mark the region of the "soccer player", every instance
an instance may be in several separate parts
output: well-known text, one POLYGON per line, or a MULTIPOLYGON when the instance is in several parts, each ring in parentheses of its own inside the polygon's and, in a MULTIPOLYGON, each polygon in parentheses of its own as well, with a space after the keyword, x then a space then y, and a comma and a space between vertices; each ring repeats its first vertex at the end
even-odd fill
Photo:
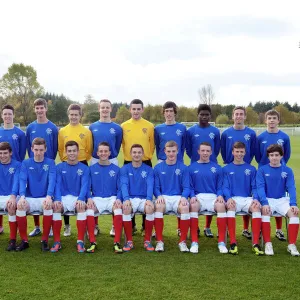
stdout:
POLYGON ((190 253, 198 253, 198 237, 197 233, 198 225, 198 213, 203 211, 212 212, 217 212, 218 240, 218 248, 221 253, 228 253, 225 243, 226 229, 227 223, 225 201, 223 197, 223 192, 222 187, 223 179, 222 168, 216 163, 209 160, 212 154, 212 148, 210 144, 206 142, 202 142, 199 147, 198 152, 200 156, 199 160, 193 163, 189 166, 190 182, 191 189, 190 198, 190 228, 192 245, 191 243, 190 253))
POLYGON ((299 218, 298 216, 299 210, 297 206, 296 196, 296 192, 294 176, 292 169, 281 163, 284 156, 283 147, 277 144, 272 144, 267 149, 267 155, 270 163, 263 166, 258 169, 256 179, 258 193, 262 207, 262 232, 265 243, 265 255, 274 255, 273 247, 271 241, 270 215, 276 212, 284 216, 289 217, 288 233, 289 244, 287 250, 293 256, 299 256, 299 253, 297 249, 296 244, 299 228, 299 218), (286 197, 286 192, 289 192, 289 197, 286 197))
MULTIPOLYGON (((58 148, 59 154, 61 161, 67 161, 67 156, 65 146, 68 141, 75 141, 79 144, 79 149, 78 160, 83 163, 87 165, 89 160, 91 159, 91 155, 93 147, 92 135, 90 130, 82 125, 80 122, 82 115, 82 109, 80 105, 76 104, 71 104, 68 108, 67 112, 70 123, 64 127, 59 130, 58 139, 58 148)), ((71 227, 69 221, 69 216, 64 215, 64 219, 65 225, 64 232, 64 236, 71 236, 71 227)))
POLYGON ((8 211, 8 216, 10 231, 10 241, 7 250, 11 251, 16 249, 17 221, 16 223, 16 201, 19 191, 19 175, 21 163, 17 161, 12 159, 12 148, 8 142, 1 142, 0 145, 0 206, 0 210, 8 211))
POLYGON ((188 198, 190 193, 189 169, 182 162, 177 160, 178 151, 178 147, 177 143, 173 141, 170 141, 165 144, 165 152, 167 159, 164 161, 156 165, 154 169, 154 175, 155 181, 154 194, 156 198, 155 205, 155 222, 156 238, 157 242, 155 251, 160 252, 164 252, 163 232, 164 222, 163 217, 164 213, 172 212, 180 215, 180 228, 181 232, 179 244, 178 245, 181 252, 189 252, 189 249, 186 244, 187 234, 190 226, 190 219, 188 198))
POLYGON ((52 223, 52 217, 53 213, 52 206, 52 199, 54 192, 56 177, 56 169, 54 160, 51 159, 44 156, 47 149, 45 140, 41 138, 35 138, 32 143, 32 151, 34 154, 33 158, 30 158, 23 161, 20 173, 20 181, 19 194, 20 198, 17 204, 16 218, 20 235, 22 240, 21 244, 16 247, 16 251, 23 251, 29 247, 27 235, 27 224, 26 213, 37 212, 43 213, 43 231, 41 243, 41 247, 42 251, 49 251, 48 238, 52 223))
MULTIPOLYGON (((238 106, 233 109, 232 118, 234 122, 234 125, 225 130, 222 134, 221 139, 221 153, 223 160, 224 164, 228 164, 232 162, 234 158, 232 152, 232 148, 235 142, 239 141, 244 143, 246 147, 246 153, 244 159, 245 163, 251 164, 253 158, 255 154, 256 148, 256 135, 255 131, 248 127, 244 125, 246 118, 246 112, 245 108, 241 106, 238 106)), ((242 235, 251 240, 251 233, 249 230, 249 216, 243 216, 243 221, 244 225, 242 235)))
POLYGON ((252 221, 253 243, 252 250, 257 255, 262 255, 264 254, 259 245, 259 239, 261 227, 261 206, 258 200, 256 185, 256 168, 243 160, 246 155, 246 147, 244 143, 240 142, 235 142, 232 149, 232 153, 234 160, 223 168, 223 193, 225 198, 227 210, 227 223, 230 240, 230 246, 229 253, 234 255, 238 254, 238 249, 236 239, 236 223, 235 214, 240 211, 252 214, 252 221))
MULTIPOLYGON (((265 115, 265 121, 267 126, 267 130, 261 133, 257 138, 257 144, 255 157, 260 167, 267 164, 270 162, 267 155, 267 148, 272 144, 277 144, 283 147, 284 154, 281 163, 286 164, 290 157, 291 153, 291 149, 289 136, 278 128, 279 123, 280 121, 280 117, 279 113, 275 110, 268 110, 265 115)), ((275 217, 276 223, 276 236, 280 241, 285 241, 286 239, 282 230, 282 217, 275 217)))
MULTIPOLYGON (((61 212, 77 212, 77 228, 78 232, 77 245, 77 251, 81 253, 85 252, 84 241, 84 237, 86 230, 87 223, 86 208, 86 197, 89 185, 89 167, 85 164, 79 161, 78 160, 80 148, 78 143, 75 141, 67 141, 65 145, 65 152, 68 160, 57 165, 57 178, 56 182, 54 203, 53 207, 54 211, 53 218, 53 224, 54 244, 50 251, 53 252, 57 252, 61 249, 60 232, 62 224, 61 217, 61 212)), ((92 231, 92 233, 89 237, 92 244, 95 244, 95 238, 92 231)), ((92 217, 93 221, 94 217, 92 217)))
POLYGON ((127 252, 133 249, 132 232, 132 225, 131 214, 135 214, 136 212, 140 212, 146 214, 145 225, 144 247, 146 251, 155 251, 151 243, 151 238, 154 221, 154 216, 153 191, 154 181, 152 168, 143 162, 144 153, 142 145, 138 144, 133 144, 131 147, 131 162, 124 165, 121 169, 121 188, 123 200, 123 224, 127 240, 127 243, 123 246, 123 251, 127 252))
MULTIPOLYGON (((199 124, 194 125, 187 130, 186 151, 191 160, 191 164, 199 160, 200 157, 198 151, 199 147, 202 142, 206 142, 210 144, 212 148, 212 154, 210 158, 210 161, 217 163, 217 157, 220 151, 220 133, 219 129, 209 124, 209 122, 211 119, 211 109, 209 105, 205 104, 200 104, 198 107, 197 112, 199 124)), ((204 233, 207 237, 213 237, 213 233, 212 233, 210 228, 212 220, 212 216, 206 216, 206 223, 204 233)))
MULTIPOLYGON (((88 192, 87 213, 87 225, 89 236, 93 236, 94 224, 94 219, 93 219, 95 212, 101 214, 106 211, 113 214, 113 222, 115 230, 114 239, 114 253, 122 253, 122 247, 120 246, 120 242, 122 231, 122 208, 120 182, 120 168, 111 162, 109 158, 111 155, 110 144, 106 142, 101 142, 98 146, 97 155, 99 159, 97 163, 90 166, 90 177, 91 187, 88 192)), ((92 243, 87 252, 94 252, 96 247, 96 243, 92 243)))
MULTIPOLYGON (((94 147, 93 150, 91 162, 91 165, 98 163, 99 159, 97 156, 99 143, 104 142, 108 142, 110 146, 110 162, 118 166, 118 161, 117 157, 119 153, 122 141, 122 135, 123 137, 122 129, 119 125, 111 121, 110 115, 112 110, 112 105, 110 101, 106 99, 101 99, 99 105, 100 120, 95 122, 91 124, 89 128, 92 134, 94 147)), ((98 221, 98 217, 95 217, 95 234, 97 235, 99 232, 98 221)), ((111 236, 115 236, 115 234, 113 225, 110 232, 111 236)))
MULTIPOLYGON (((47 102, 44 98, 39 98, 34 101, 34 111, 37 117, 36 121, 29 124, 26 130, 26 139, 28 156, 33 158, 33 153, 31 149, 32 141, 37 137, 43 138, 46 142, 47 152, 46 150, 45 157, 55 160, 57 154, 58 148, 58 129, 56 125, 47 119, 47 102)), ((28 234, 31 237, 41 234, 39 216, 35 215, 34 217, 35 227, 33 231, 28 234)))

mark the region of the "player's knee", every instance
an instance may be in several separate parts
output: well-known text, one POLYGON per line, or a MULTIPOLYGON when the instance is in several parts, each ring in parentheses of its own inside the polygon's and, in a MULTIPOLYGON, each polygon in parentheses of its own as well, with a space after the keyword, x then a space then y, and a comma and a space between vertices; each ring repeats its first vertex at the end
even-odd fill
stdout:
POLYGON ((188 206, 184 206, 180 205, 178 209, 178 210, 181 214, 185 214, 189 213, 189 207, 188 206))
POLYGON ((225 212, 226 210, 225 204, 223 203, 215 203, 215 211, 218 212, 225 212))
POLYGON ((195 203, 190 204, 190 211, 193 212, 198 212, 200 209, 200 204, 197 202, 195 203))
POLYGON ((158 204, 156 204, 155 207, 155 211, 158 212, 164 212, 165 210, 165 205, 160 203, 158 204))

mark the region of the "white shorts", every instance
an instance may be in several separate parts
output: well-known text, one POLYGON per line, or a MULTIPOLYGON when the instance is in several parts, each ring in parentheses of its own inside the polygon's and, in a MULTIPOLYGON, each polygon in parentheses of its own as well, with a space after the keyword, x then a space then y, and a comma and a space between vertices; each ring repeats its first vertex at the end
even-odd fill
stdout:
POLYGON ((196 195, 197 200, 200 202, 200 208, 199 212, 206 211, 210 212, 214 212, 215 211, 215 207, 214 206, 217 196, 216 194, 206 193, 200 193, 196 195))
MULTIPOLYGON (((99 161, 99 158, 96 158, 92 157, 90 162, 90 166, 94 165, 95 164, 99 161)), ((113 158, 108 160, 113 164, 117 166, 119 165, 118 162, 118 161, 117 157, 113 158)))
POLYGON ((0 211, 6 211, 7 201, 9 200, 10 196, 10 195, 6 196, 0 196, 0 211))
POLYGON ((165 199, 166 208, 165 212, 166 214, 172 212, 176 214, 178 214, 178 208, 181 197, 181 196, 176 195, 174 196, 163 195, 164 201, 165 199))
POLYGON ((45 197, 41 198, 35 198, 27 197, 29 198, 25 198, 29 205, 29 208, 28 213, 36 212, 43 213, 43 203, 45 199, 45 197))
POLYGON ((113 196, 109 197, 93 197, 92 200, 93 200, 98 211, 100 215, 106 212, 112 213, 112 211, 113 205, 116 200, 116 196, 113 196))
POLYGON ((76 202, 78 198, 77 196, 69 195, 65 196, 62 196, 62 203, 64 211, 64 213, 68 212, 75 213, 76 202))
POLYGON ((231 198, 236 201, 236 212, 242 212, 249 213, 249 209, 251 204, 253 200, 253 198, 251 197, 245 197, 235 196, 231 198))
POLYGON ((133 215, 137 212, 144 213, 145 209, 145 207, 146 199, 136 198, 130 198, 130 200, 132 207, 132 215, 133 215))
POLYGON ((277 199, 271 198, 267 198, 272 214, 273 214, 276 212, 284 216, 285 216, 290 208, 290 198, 288 197, 284 197, 277 199))

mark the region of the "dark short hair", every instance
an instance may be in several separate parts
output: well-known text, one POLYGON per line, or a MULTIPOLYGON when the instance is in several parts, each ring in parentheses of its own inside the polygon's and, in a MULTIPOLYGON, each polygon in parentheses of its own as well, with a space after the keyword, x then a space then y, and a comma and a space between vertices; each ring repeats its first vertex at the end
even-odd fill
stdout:
POLYGON ((170 101, 166 101, 168 102, 164 103, 163 108, 163 113, 164 113, 166 109, 173 108, 175 115, 177 115, 177 106, 174 102, 170 101))
POLYGON ((283 156, 284 155, 284 151, 281 145, 275 144, 270 144, 272 145, 268 146, 267 151, 267 157, 268 155, 268 158, 270 153, 279 152, 280 156, 283 156))
POLYGON ((270 109, 272 110, 268 110, 265 114, 265 119, 267 119, 267 116, 270 116, 268 115, 273 116, 277 116, 278 120, 280 120, 280 116, 279 112, 274 109, 270 109))
POLYGON ((79 111, 79 113, 82 117, 82 107, 78 104, 72 104, 68 107, 67 111, 68 115, 70 110, 75 110, 79 111))
POLYGON ((36 138, 32 141, 32 147, 35 145, 44 145, 46 149, 47 145, 46 147, 46 143, 45 139, 38 137, 36 138))
POLYGON ((209 111, 211 115, 211 107, 209 105, 205 104, 200 104, 197 109, 197 115, 199 115, 200 111, 205 110, 209 111))
POLYGON ((130 151, 132 151, 133 148, 141 148, 144 153, 144 150, 142 146, 143 145, 137 144, 133 144, 131 147, 130 151))
POLYGON ((4 109, 8 109, 13 111, 14 114, 14 107, 12 105, 8 104, 4 105, 2 108, 2 113, 4 109))
POLYGON ((232 112, 233 115, 235 111, 238 110, 243 110, 245 115, 247 114, 245 107, 241 106, 238 106, 234 107, 234 108, 232 112))
POLYGON ((235 149, 245 149, 246 151, 246 145, 242 142, 238 141, 234 143, 232 149, 232 150, 235 149))
POLYGON ((72 146, 76 146, 79 151, 79 146, 77 142, 72 140, 71 141, 67 141, 65 145, 65 150, 67 150, 67 147, 72 146))
POLYGON ((39 98, 35 100, 34 103, 34 107, 37 106, 41 106, 43 105, 47 110, 47 102, 46 100, 42 98, 39 98))
POLYGON ((142 101, 143 100, 138 99, 134 99, 130 102, 130 106, 133 104, 141 104, 143 109, 144 105, 142 101))
POLYGON ((98 150, 100 146, 107 146, 109 149, 110 151, 110 146, 108 142, 104 141, 102 143, 101 141, 98 145, 98 149, 97 147, 98 150))
POLYGON ((198 150, 199 148, 200 150, 200 147, 201 145, 205 146, 209 146, 212 150, 212 145, 208 142, 204 142, 200 143, 198 150))
POLYGON ((0 150, 4 151, 5 150, 9 150, 10 154, 12 152, 12 148, 11 145, 7 142, 1 142, 0 145, 0 150))
POLYGON ((169 141, 166 143, 164 148, 166 149, 168 147, 177 147, 178 150, 178 145, 175 141, 171 140, 172 141, 169 141))

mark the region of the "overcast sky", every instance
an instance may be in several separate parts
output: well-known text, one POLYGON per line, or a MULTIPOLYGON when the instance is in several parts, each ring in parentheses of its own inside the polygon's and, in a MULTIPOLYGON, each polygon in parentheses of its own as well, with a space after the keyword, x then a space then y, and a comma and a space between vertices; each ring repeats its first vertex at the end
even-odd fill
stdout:
POLYGON ((22 63, 33 66, 37 70, 39 83, 48 91, 58 94, 64 94, 73 100, 83 101, 86 94, 91 94, 97 99, 107 98, 114 102, 129 102, 134 98, 141 98, 145 103, 158 104, 171 100, 180 105, 196 106, 199 102, 198 89, 207 84, 212 84, 216 95, 216 102, 223 104, 244 104, 262 100, 300 102, 300 5, 299 1, 169 1, 165 0, 155 1, 55 1, 26 1, 2 0, 0 6, 0 76, 7 72, 7 68, 13 63, 22 63))

